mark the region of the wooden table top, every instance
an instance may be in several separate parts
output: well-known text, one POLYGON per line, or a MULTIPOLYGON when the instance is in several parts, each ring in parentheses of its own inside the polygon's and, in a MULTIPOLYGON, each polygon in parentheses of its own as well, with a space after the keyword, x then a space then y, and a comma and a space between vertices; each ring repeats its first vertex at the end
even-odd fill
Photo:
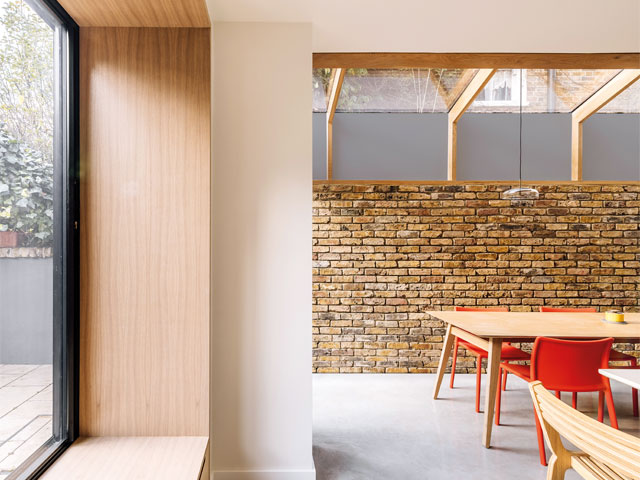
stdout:
POLYGON ((611 324, 603 321, 604 313, 568 313, 514 312, 467 312, 445 311, 427 311, 429 315, 480 337, 491 338, 532 338, 543 336, 565 338, 596 338, 613 337, 618 340, 640 343, 640 313, 625 313, 626 324, 611 324))

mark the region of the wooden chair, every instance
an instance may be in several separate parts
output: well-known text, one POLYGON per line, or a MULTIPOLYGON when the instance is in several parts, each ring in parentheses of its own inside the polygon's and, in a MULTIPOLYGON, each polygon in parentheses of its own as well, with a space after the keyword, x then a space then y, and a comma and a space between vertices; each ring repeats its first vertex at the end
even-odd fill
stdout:
POLYGON ((552 453, 547 472, 547 480, 563 480, 568 469, 574 469, 582 478, 590 480, 640 480, 640 439, 607 426, 583 414, 567 405, 545 389, 540 381, 533 381, 529 386, 536 412, 543 431, 546 442, 552 453), (581 451, 571 451, 566 449, 562 442, 561 437, 563 437, 581 451))

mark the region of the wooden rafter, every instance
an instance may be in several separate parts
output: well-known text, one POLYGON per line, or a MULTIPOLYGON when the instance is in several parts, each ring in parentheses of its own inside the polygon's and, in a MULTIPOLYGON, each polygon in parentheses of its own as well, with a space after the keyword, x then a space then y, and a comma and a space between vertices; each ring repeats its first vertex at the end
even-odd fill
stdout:
POLYGON ((640 68, 640 52, 631 53, 313 53, 313 68, 504 68, 573 69, 640 68))
POLYGON ((572 112, 572 155, 571 153, 572 169, 572 181, 581 181, 582 177, 583 143, 582 139, 583 133, 583 122, 592 115, 594 114, 620 94, 640 78, 640 69, 624 70, 614 77, 572 112))
POLYGON ((333 121, 340 94, 341 89, 345 73, 345 68, 338 68, 333 70, 329 86, 329 97, 326 117, 327 125, 326 123, 327 157, 327 180, 332 180, 333 176, 333 121))
POLYGON ((462 92, 451 108, 448 115, 448 180, 456 180, 457 146, 457 123, 460 118, 486 85, 497 70, 495 69, 480 69, 470 83, 462 92))

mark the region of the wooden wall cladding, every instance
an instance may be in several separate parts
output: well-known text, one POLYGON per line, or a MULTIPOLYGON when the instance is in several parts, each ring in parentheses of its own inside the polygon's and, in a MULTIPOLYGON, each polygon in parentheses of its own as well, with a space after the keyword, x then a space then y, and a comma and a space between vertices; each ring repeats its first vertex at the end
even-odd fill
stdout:
POLYGON ((206 27, 211 26, 205 0, 59 0, 60 4, 81 27, 89 26, 122 27, 206 27))
POLYGON ((210 29, 124 28, 82 28, 80 41, 81 49, 81 262, 80 432, 82 436, 173 435, 208 435, 209 421, 210 167, 210 29))

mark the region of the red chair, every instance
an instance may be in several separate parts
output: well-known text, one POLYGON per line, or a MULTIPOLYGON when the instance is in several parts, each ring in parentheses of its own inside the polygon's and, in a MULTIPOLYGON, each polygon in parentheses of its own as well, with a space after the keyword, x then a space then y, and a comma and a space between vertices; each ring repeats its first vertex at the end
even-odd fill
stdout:
MULTIPOLYGON (((629 362, 629 368, 633 369, 638 368, 638 359, 634 356, 612 349, 609 358, 610 362, 629 362)), ((548 307, 540 306, 540 312, 578 312, 597 313, 597 308, 564 308, 548 307)), ((637 417, 639 416, 638 396, 638 389, 632 389, 632 395, 633 415, 637 417)), ((573 408, 577 408, 577 393, 573 391, 572 400, 573 408)))
MULTIPOLYGON (((480 412, 480 395, 481 387, 482 359, 487 359, 489 355, 487 351, 464 340, 456 337, 454 347, 450 383, 450 389, 454 386, 455 371, 458 351, 458 347, 461 346, 476 356, 477 375, 476 382, 476 402, 475 406, 476 412, 480 412)), ((530 360, 530 354, 510 345, 511 344, 505 342, 502 347, 501 355, 501 359, 507 361, 526 360, 530 360)), ((477 308, 473 307, 461 307, 455 306, 454 311, 508 312, 508 307, 477 308)), ((506 377, 503 385, 506 385, 506 377)))
MULTIPOLYGON (((504 362, 500 364, 500 373, 509 372, 514 374, 528 382, 539 380, 546 389, 560 391, 583 392, 599 392, 598 413, 598 420, 602 423, 604 415, 604 402, 606 402, 612 426, 617 429, 618 425, 611 389, 608 379, 597 372, 601 368, 607 368, 613 338, 588 341, 577 341, 540 337, 535 341, 532 353, 530 366, 511 364, 504 362)), ((540 458, 542 464, 547 465, 544 445, 543 432, 537 416, 534 411, 536 421, 540 458)), ((500 419, 501 395, 501 389, 499 385, 497 390, 495 423, 499 425, 500 419)))

